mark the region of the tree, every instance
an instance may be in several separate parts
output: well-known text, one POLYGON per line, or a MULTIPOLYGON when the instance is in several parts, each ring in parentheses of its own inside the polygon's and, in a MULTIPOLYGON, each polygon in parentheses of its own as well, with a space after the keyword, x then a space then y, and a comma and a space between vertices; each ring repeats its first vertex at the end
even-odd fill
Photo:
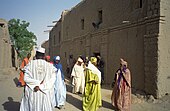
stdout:
POLYGON ((27 53, 31 52, 33 48, 33 46, 37 45, 36 44, 36 41, 37 39, 35 35, 27 29, 29 26, 29 22, 23 21, 22 21, 19 19, 13 19, 9 20, 8 24, 10 37, 12 42, 13 43, 15 48, 17 52, 19 57, 22 59, 27 55, 27 53))

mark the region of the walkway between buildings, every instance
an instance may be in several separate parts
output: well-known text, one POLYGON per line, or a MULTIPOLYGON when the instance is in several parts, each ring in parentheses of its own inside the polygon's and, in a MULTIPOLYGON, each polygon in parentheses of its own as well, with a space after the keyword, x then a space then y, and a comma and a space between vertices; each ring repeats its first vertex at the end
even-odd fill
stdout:
MULTIPOLYGON (((17 88, 15 82, 16 82, 18 77, 19 77, 19 73, 13 70, 11 70, 4 72, 0 71, 0 111, 18 111, 21 99, 23 88, 17 88)), ((145 103, 147 102, 142 103, 132 104, 132 111, 170 111, 170 95, 169 97, 168 95, 169 99, 160 103, 145 103)), ((71 85, 69 84, 67 84, 67 101, 65 106, 64 107, 61 111, 81 111, 82 109, 82 99, 81 95, 76 95, 71 93, 71 85)), ((110 100, 111 90, 107 89, 108 88, 103 88, 102 91, 102 98, 103 106, 97 111, 114 111, 112 105, 110 104, 110 100)), ((58 111, 58 109, 55 109, 55 111, 58 111)))

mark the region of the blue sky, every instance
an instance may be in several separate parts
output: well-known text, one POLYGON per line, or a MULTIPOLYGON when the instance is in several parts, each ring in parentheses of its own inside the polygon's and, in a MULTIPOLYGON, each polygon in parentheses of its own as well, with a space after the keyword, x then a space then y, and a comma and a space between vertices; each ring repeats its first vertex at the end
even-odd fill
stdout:
POLYGON ((37 41, 38 45, 40 45, 43 41, 47 40, 49 36, 48 33, 43 32, 46 30, 50 30, 52 28, 46 27, 49 25, 53 25, 52 21, 55 21, 59 19, 63 10, 65 10, 69 9, 73 7, 81 1, 83 0, 0 0, 0 18, 2 18, 8 20, 12 19, 13 18, 24 20, 30 23, 30 25, 28 29, 36 35, 38 40, 37 41))

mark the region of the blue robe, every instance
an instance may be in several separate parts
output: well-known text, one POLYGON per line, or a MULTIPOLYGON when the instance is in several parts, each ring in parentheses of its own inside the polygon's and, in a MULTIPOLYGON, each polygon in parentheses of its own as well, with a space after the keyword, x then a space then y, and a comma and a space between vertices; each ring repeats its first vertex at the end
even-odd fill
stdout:
POLYGON ((66 97, 66 86, 64 82, 64 77, 63 79, 64 75, 62 77, 62 70, 59 69, 63 67, 59 66, 58 68, 56 67, 57 65, 56 64, 54 65, 57 69, 56 74, 56 79, 54 88, 55 94, 56 106, 59 107, 61 105, 65 105, 66 97))
POLYGON ((61 63, 57 63, 59 64, 54 64, 54 66, 58 69, 60 69, 62 78, 63 81, 64 79, 64 75, 61 63))

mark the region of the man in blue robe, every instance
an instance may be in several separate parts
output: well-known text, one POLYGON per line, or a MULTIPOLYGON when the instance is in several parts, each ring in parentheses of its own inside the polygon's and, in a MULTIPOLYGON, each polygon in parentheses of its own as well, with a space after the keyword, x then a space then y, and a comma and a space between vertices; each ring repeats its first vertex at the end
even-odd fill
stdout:
POLYGON ((60 62, 60 58, 61 57, 58 56, 54 57, 54 65, 57 69, 56 74, 56 79, 54 88, 55 92, 56 107, 59 109, 60 109, 65 105, 66 97, 66 86, 64 80, 64 76, 61 63, 60 62))

